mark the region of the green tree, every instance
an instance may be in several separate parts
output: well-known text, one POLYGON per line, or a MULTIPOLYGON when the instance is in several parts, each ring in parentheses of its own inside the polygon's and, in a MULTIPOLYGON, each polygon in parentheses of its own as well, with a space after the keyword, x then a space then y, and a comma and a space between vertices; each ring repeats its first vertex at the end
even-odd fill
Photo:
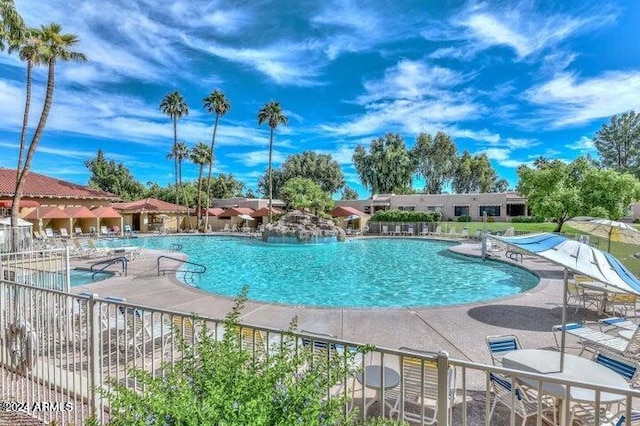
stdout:
MULTIPOLYGON (((231 107, 230 103, 223 92, 218 89, 216 89, 203 99, 204 109, 210 113, 215 113, 215 119, 210 148, 210 152, 211 152, 207 177, 207 200, 211 201, 211 189, 209 185, 211 181, 212 171, 215 154, 214 148, 217 131, 219 120, 219 118, 227 114, 231 107)), ((205 219, 205 229, 208 229, 208 213, 205 219)))
POLYGON ((341 199, 344 200, 356 200, 360 197, 359 196, 358 192, 351 188, 347 186, 345 186, 342 192, 341 199))
POLYGON ((288 119, 284 113, 279 103, 275 101, 270 101, 264 105, 262 109, 259 110, 257 117, 258 125, 261 125, 266 122, 270 128, 270 138, 269 147, 268 168, 269 194, 269 202, 268 206, 269 210, 269 222, 272 222, 272 204, 273 196, 272 171, 273 133, 279 124, 287 125, 288 119))
MULTIPOLYGON (((213 175, 210 181, 211 193, 211 197, 220 199, 236 197, 240 197, 243 196, 243 191, 245 186, 244 183, 238 180, 231 174, 220 173, 217 177, 213 175)), ((207 182, 203 185, 206 186, 207 182)))
POLYGON ((280 195, 282 199, 289 207, 301 210, 305 208, 309 208, 313 210, 314 214, 317 216, 319 212, 323 212, 333 207, 333 202, 330 194, 322 189, 322 187, 309 178, 294 177, 296 178, 289 179, 281 189, 280 195))
POLYGON ((603 166, 622 172, 628 171, 640 176, 640 115, 634 111, 630 111, 619 116, 615 115, 611 117, 609 124, 603 124, 600 130, 597 131, 593 141, 598 152, 603 166))
POLYGON ((440 194, 444 186, 453 178, 457 164, 457 150, 456 146, 449 136, 442 132, 438 132, 433 140, 429 134, 421 133, 418 137, 415 145, 411 152, 413 158, 416 163, 416 172, 425 179, 425 192, 432 194, 440 194))
POLYGON ((637 200, 640 194, 639 183, 632 175, 618 172, 613 170, 601 170, 596 168, 587 158, 579 157, 569 164, 556 160, 550 161, 534 168, 524 165, 518 168, 519 183, 516 190, 526 198, 531 209, 537 215, 555 219, 558 223, 554 232, 560 232, 565 221, 572 217, 588 215, 594 211, 607 211, 609 218, 617 219, 625 214, 629 204, 637 200))
POLYGON ((122 163, 117 163, 113 160, 107 160, 104 155, 103 151, 99 149, 96 156, 92 159, 85 162, 85 166, 91 171, 91 175, 89 179, 89 186, 98 189, 116 194, 126 201, 130 201, 142 198, 145 192, 144 186, 134 178, 130 171, 122 163))
MULTIPOLYGON (((179 191, 183 196, 183 200, 185 201, 185 205, 188 209, 189 205, 182 181, 182 164, 185 159, 189 158, 190 154, 190 150, 184 141, 181 141, 176 143, 172 146, 172 150, 167 155, 167 159, 174 159, 177 166, 177 187, 181 190, 179 191)), ((179 199, 178 192, 176 192, 176 199, 179 199)), ((189 220, 189 226, 191 223, 189 220)))
POLYGON ((23 160, 29 117, 32 94, 32 76, 34 67, 44 64, 47 59, 44 49, 44 33, 38 29, 27 29, 23 38, 12 40, 9 47, 9 53, 17 51, 21 60, 27 63, 26 78, 26 93, 22 127, 21 131, 17 170, 20 170, 23 165, 23 160))
POLYGON ((402 194, 411 192, 412 177, 415 168, 410 154, 407 149, 403 139, 400 135, 388 133, 384 138, 377 138, 372 140, 368 153, 365 147, 358 145, 352 158, 364 189, 370 189, 373 195, 380 193, 391 193, 402 194))
MULTIPOLYGON (((211 164, 211 148, 203 142, 198 142, 190 152, 190 160, 195 164, 199 166, 198 184, 197 215, 198 224, 200 224, 202 203, 200 193, 201 195, 202 181, 203 169, 206 164, 211 164)), ((207 209, 211 201, 207 200, 207 209)), ((209 193, 209 187, 207 184, 207 193, 209 193)), ((208 224, 205 222, 205 229, 208 224)))
POLYGON ((452 181, 452 188, 454 193, 478 193, 501 192, 508 190, 508 182, 504 179, 499 178, 498 174, 491 165, 487 156, 483 153, 473 156, 469 152, 465 150, 458 159, 452 181))
POLYGON ((248 198, 256 198, 256 196, 253 191, 254 190, 248 189, 245 194, 245 197, 248 198))
POLYGON ((10 44, 13 42, 19 41, 23 39, 26 31, 23 19, 17 11, 13 0, 0 0, 0 51, 4 50, 7 42, 10 44))
POLYGON ((41 28, 43 45, 43 60, 46 61, 48 69, 46 90, 41 114, 27 151, 24 166, 17 168, 16 183, 12 204, 11 217, 12 226, 16 226, 18 217, 20 202, 22 195, 25 180, 29 172, 34 155, 45 128, 47 119, 52 105, 55 83, 55 69, 57 61, 87 61, 86 55, 72 49, 78 44, 79 40, 77 36, 73 34, 66 34, 62 33, 62 27, 58 24, 53 23, 41 28))
MULTIPOLYGON (((278 199, 280 190, 283 184, 290 179, 297 177, 309 178, 321 186, 323 190, 330 193, 334 193, 344 186, 345 182, 343 173, 338 162, 332 159, 331 154, 321 154, 311 151, 307 151, 289 156, 283 163, 279 169, 272 170, 273 194, 278 199)), ((263 176, 259 179, 258 186, 262 193, 267 193, 268 189, 268 177, 263 176)))
MULTIPOLYGON (((177 133, 177 124, 178 120, 189 113, 187 104, 181 94, 177 91, 173 91, 166 95, 161 102, 159 107, 161 111, 171 119, 173 127, 173 143, 171 152, 173 153, 177 151, 176 145, 178 144, 177 133)), ((178 157, 174 155, 174 182, 177 188, 178 184, 178 157)), ((179 195, 176 190, 174 203, 179 206, 179 195)), ((180 218, 178 214, 177 223, 180 223, 180 218)))

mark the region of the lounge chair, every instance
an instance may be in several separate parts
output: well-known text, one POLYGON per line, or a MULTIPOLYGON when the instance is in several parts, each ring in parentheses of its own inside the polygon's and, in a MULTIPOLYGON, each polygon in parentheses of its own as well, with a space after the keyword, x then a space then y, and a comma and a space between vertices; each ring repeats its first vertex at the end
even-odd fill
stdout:
POLYGON ((393 234, 396 235, 400 235, 402 234, 401 229, 401 225, 395 225, 394 231, 393 234))
POLYGON ((611 318, 606 318, 598 320, 598 322, 601 331, 606 332, 609 330, 603 330, 603 327, 612 327, 616 329, 620 328, 621 329, 635 331, 636 328, 638 328, 639 324, 635 322, 622 317, 609 317, 611 318))
MULTIPOLYGON (((389 414, 398 418, 402 412, 404 421, 430 425, 437 422, 438 401, 439 397, 438 386, 438 370, 436 361, 406 356, 402 356, 400 360, 402 372, 400 385, 385 392, 385 397, 393 404, 389 414), (407 404, 415 405, 418 409, 406 409, 407 404)), ((454 386, 455 382, 454 369, 450 367, 448 371, 446 387, 448 396, 447 401, 447 409, 451 411, 454 405, 455 391, 454 386)), ((428 353, 408 348, 401 349, 424 354, 428 353)))
POLYGON ((131 234, 132 232, 131 226, 127 224, 125 224, 124 227, 124 234, 127 235, 131 234))
POLYGON ((410 227, 407 227, 406 231, 403 232, 404 235, 413 236, 414 234, 414 228, 412 226, 408 226, 410 227))
POLYGON ((108 226, 101 226, 100 229, 100 236, 107 237, 109 236, 109 231, 107 227, 108 226))
POLYGON ((52 228, 46 228, 45 230, 45 234, 47 238, 54 238, 57 236, 54 233, 52 228))
POLYGON ((111 236, 115 237, 120 236, 120 230, 119 226, 113 226, 109 232, 109 236, 111 236))
POLYGON ((470 237, 468 228, 463 228, 461 232, 461 237, 464 238, 468 238, 470 237))
POLYGON ((235 223, 234 223, 231 228, 231 232, 238 232, 238 225, 235 223))
POLYGON ((69 235, 66 228, 60 228, 59 231, 59 236, 62 238, 69 238, 69 235))
POLYGON ((492 335, 486 336, 486 341, 492 359, 492 363, 497 366, 502 366, 502 358, 509 353, 515 350, 519 350, 522 348, 517 336, 512 334, 507 334, 505 335, 492 335))
POLYGON ((386 235, 390 234, 389 229, 388 231, 388 226, 386 225, 382 225, 382 235, 386 235))
POLYGON ((74 236, 83 236, 84 234, 81 228, 79 227, 75 227, 74 230, 74 236))
POLYGON ((441 228, 442 230, 441 225, 437 225, 434 231, 429 233, 432 235, 439 236, 442 234, 441 228))
POLYGON ((137 356, 144 357, 148 352, 152 352, 158 347, 162 347, 166 351, 170 350, 167 344, 170 343, 173 335, 173 327, 171 323, 165 320, 164 315, 159 319, 154 319, 153 314, 129 307, 121 306, 118 309, 125 318, 124 345, 119 349, 133 352, 133 357, 137 356))
MULTIPOLYGON (((565 333, 577 338, 581 347, 580 355, 586 350, 593 352, 604 350, 612 352, 636 359, 640 356, 640 328, 637 328, 629 340, 621 337, 616 337, 577 323, 568 323, 565 327, 565 333)), ((560 344, 558 338, 558 334, 562 332, 562 325, 557 325, 552 327, 553 332, 557 347, 560 348, 560 344)))
POLYGON ((223 230, 222 228, 222 232, 230 232, 230 228, 229 224, 225 224, 223 230))

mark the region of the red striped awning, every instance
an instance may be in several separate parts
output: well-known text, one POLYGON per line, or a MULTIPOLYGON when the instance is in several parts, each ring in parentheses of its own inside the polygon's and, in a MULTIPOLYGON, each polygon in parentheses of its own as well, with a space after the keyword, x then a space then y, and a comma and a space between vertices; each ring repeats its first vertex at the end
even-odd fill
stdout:
MULTIPOLYGON (((34 200, 20 200, 19 204, 21 208, 26 207, 39 207, 40 203, 34 200)), ((0 208, 11 208, 13 204, 13 201, 9 199, 5 199, 7 200, 0 200, 0 208)))

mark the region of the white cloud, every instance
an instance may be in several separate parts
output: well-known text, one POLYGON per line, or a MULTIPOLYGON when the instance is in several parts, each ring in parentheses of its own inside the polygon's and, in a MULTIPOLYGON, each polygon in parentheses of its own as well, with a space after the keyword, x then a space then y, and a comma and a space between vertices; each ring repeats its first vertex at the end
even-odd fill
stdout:
MULTIPOLYGON (((240 163, 248 167, 254 167, 263 164, 267 165, 269 152, 268 150, 260 150, 256 151, 252 151, 239 153, 235 153, 227 154, 227 157, 236 159, 240 163)), ((272 164, 274 167, 278 164, 282 163, 286 158, 284 154, 275 150, 272 153, 272 164)))
POLYGON ((567 148, 584 153, 591 153, 597 150, 596 149, 594 144, 593 139, 589 138, 583 135, 580 139, 569 144, 563 145, 567 148))
POLYGON ((544 83, 533 87, 525 92, 526 99, 539 106, 542 118, 549 121, 556 127, 579 124, 621 113, 633 109, 640 109, 640 99, 637 95, 640 91, 640 71, 610 71, 596 77, 580 79, 576 74, 563 73, 544 83))

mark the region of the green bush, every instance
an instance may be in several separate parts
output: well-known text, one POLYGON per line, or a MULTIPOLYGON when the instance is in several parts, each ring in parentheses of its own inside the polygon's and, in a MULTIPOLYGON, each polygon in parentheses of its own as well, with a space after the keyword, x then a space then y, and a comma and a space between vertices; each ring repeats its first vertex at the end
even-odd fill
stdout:
POLYGON ((385 210, 383 211, 378 211, 370 218, 370 222, 437 222, 442 220, 442 213, 438 211, 411 211, 389 210, 385 210))
MULTIPOLYGON (((296 326, 294 319, 288 332, 284 335, 282 345, 270 348, 268 357, 259 357, 242 347, 238 333, 226 332, 218 342, 202 321, 196 320, 201 329, 193 346, 180 340, 175 349, 184 356, 173 364, 167 362, 162 365, 163 376, 154 377, 142 368, 130 368, 128 384, 137 381, 138 388, 134 389, 115 379, 109 380, 110 390, 101 389, 100 393, 108 400, 111 410, 108 424, 113 426, 136 425, 243 425, 358 425, 357 412, 345 414, 345 408, 349 398, 344 394, 327 399, 327 391, 341 382, 350 374, 348 366, 355 356, 351 351, 333 352, 331 356, 322 355, 322 362, 308 349, 298 346, 296 337, 292 333, 296 326)), ((224 321, 225 330, 238 330, 238 320, 246 300, 247 289, 244 288, 224 321)))
POLYGON ((535 216, 515 216, 511 218, 511 222, 514 223, 542 223, 546 221, 543 217, 535 216))
POLYGON ((463 216, 459 216, 457 219, 458 222, 471 222, 472 220, 472 218, 470 216, 466 215, 461 215, 463 216))
POLYGON ((495 218, 492 216, 488 216, 486 222, 489 223, 493 223, 495 222, 495 218))

